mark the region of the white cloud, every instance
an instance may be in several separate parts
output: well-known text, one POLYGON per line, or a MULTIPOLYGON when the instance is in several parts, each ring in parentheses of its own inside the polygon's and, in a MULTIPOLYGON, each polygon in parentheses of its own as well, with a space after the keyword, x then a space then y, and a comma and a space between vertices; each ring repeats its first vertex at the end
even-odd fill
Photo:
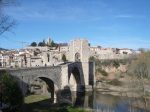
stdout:
POLYGON ((117 18, 133 18, 135 16, 131 15, 124 15, 126 14, 122 15, 124 14, 115 16, 117 18))
POLYGON ((116 18, 129 19, 134 19, 145 18, 145 16, 141 15, 129 14, 121 14, 113 16, 116 18))
POLYGON ((22 20, 48 20, 76 20, 83 21, 81 20, 88 21, 86 20, 92 21, 96 21, 101 20, 102 17, 101 12, 104 12, 102 11, 104 8, 106 12, 106 7, 107 5, 105 3, 101 2, 88 1, 88 2, 83 1, 80 3, 84 3, 82 5, 77 3, 74 4, 66 2, 65 1, 61 3, 54 2, 49 2, 45 1, 45 2, 39 0, 39 2, 36 2, 28 4, 23 4, 19 6, 9 8, 6 10, 9 15, 12 16, 17 19, 22 20), (95 8, 102 9, 98 12, 100 13, 95 12, 95 8))

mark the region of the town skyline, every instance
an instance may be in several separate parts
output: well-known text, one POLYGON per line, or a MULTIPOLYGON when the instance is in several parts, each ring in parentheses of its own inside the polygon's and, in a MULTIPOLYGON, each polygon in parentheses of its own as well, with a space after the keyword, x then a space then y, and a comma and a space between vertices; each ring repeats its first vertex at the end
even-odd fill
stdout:
POLYGON ((19 4, 14 6, 6 7, 5 9, 5 13, 13 18, 17 21, 17 24, 11 34, 11 32, 3 34, 0 38, 1 38, 0 47, 10 49, 12 48, 17 49, 22 48, 22 42, 29 42, 24 44, 24 46, 34 41, 38 42, 49 37, 53 39, 57 43, 69 42, 71 40, 78 38, 83 38, 88 39, 92 46, 96 46, 98 45, 103 47, 120 48, 129 48, 133 49, 144 48, 150 48, 150 40, 149 38, 150 34, 148 30, 149 24, 150 24, 149 19, 149 13, 150 15, 149 7, 150 1, 146 0, 143 1, 139 0, 134 0, 132 1, 128 0, 124 1, 116 0, 112 1, 108 0, 97 0, 93 1, 87 0, 80 1, 76 0, 77 1, 71 0, 72 1, 66 0, 62 1, 56 0, 58 1, 50 0, 52 1, 47 0, 43 2, 42 0, 38 0, 38 2, 33 0, 30 2, 27 0, 18 0, 19 4))

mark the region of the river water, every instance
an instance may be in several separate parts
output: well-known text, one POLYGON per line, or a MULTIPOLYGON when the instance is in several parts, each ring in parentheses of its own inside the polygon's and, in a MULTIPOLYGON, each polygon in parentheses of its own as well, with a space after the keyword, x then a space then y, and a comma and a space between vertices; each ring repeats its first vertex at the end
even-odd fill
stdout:
MULTIPOLYGON (((87 110, 89 110, 89 112, 150 112, 150 101, 147 101, 147 99, 145 103, 145 100, 141 98, 134 98, 115 96, 107 94, 101 94, 101 92, 95 92, 97 91, 83 94, 78 94, 71 92, 72 93, 72 97, 69 97, 69 96, 68 92, 66 98, 70 99, 68 100, 64 100, 62 101, 67 101, 71 103, 73 107, 79 107, 83 108, 87 110), (71 98, 71 102, 70 100, 71 98)), ((51 106, 49 98, 48 100, 41 100, 37 102, 29 103, 25 105, 22 112, 51 112, 51 107, 55 107, 53 104, 51 106)), ((56 108, 57 108, 60 106, 58 105, 56 108)))
POLYGON ((74 101, 74 106, 79 107, 81 107, 87 109, 93 110, 93 112, 150 112, 150 105, 149 101, 144 102, 146 101, 145 100, 141 98, 133 98, 125 97, 115 96, 107 94, 102 94, 99 92, 95 92, 91 93, 88 93, 84 95, 80 95, 79 93, 74 101))

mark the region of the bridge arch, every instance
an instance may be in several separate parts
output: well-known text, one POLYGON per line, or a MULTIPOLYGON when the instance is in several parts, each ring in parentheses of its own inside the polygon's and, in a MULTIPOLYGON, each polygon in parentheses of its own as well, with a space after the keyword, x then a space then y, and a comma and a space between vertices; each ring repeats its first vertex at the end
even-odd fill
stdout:
MULTIPOLYGON (((68 74, 68 83, 70 87, 71 91, 73 91, 80 92, 82 84, 83 86, 84 84, 84 77, 82 72, 82 68, 81 70, 78 66, 73 66, 68 74)), ((84 91, 84 88, 81 90, 84 91)))
POLYGON ((80 73, 78 69, 78 68, 75 67, 71 72, 69 75, 69 84, 72 91, 78 91, 77 88, 78 90, 78 85, 82 84, 81 83, 80 73))
POLYGON ((37 76, 39 77, 34 78, 31 83, 32 85, 33 81, 34 81, 38 79, 40 79, 45 82, 48 87, 49 88, 44 88, 42 89, 47 89, 47 90, 50 94, 50 102, 52 103, 56 103, 57 101, 57 91, 59 90, 58 87, 53 80, 47 77, 41 76, 37 76))

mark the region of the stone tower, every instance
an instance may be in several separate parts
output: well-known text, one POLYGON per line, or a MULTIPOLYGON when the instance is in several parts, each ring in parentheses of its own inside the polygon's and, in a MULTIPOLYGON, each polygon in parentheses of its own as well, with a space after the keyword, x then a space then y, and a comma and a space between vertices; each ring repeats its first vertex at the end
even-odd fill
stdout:
POLYGON ((89 85, 89 56, 90 50, 88 42, 88 40, 84 39, 78 39, 71 41, 71 42, 69 46, 69 58, 68 60, 72 62, 81 62, 82 64, 83 73, 84 75, 85 85, 89 85))
POLYGON ((85 62, 89 62, 89 55, 90 49, 88 44, 88 40, 82 39, 78 39, 71 41, 71 42, 69 46, 69 61, 75 62, 76 61, 85 62))

